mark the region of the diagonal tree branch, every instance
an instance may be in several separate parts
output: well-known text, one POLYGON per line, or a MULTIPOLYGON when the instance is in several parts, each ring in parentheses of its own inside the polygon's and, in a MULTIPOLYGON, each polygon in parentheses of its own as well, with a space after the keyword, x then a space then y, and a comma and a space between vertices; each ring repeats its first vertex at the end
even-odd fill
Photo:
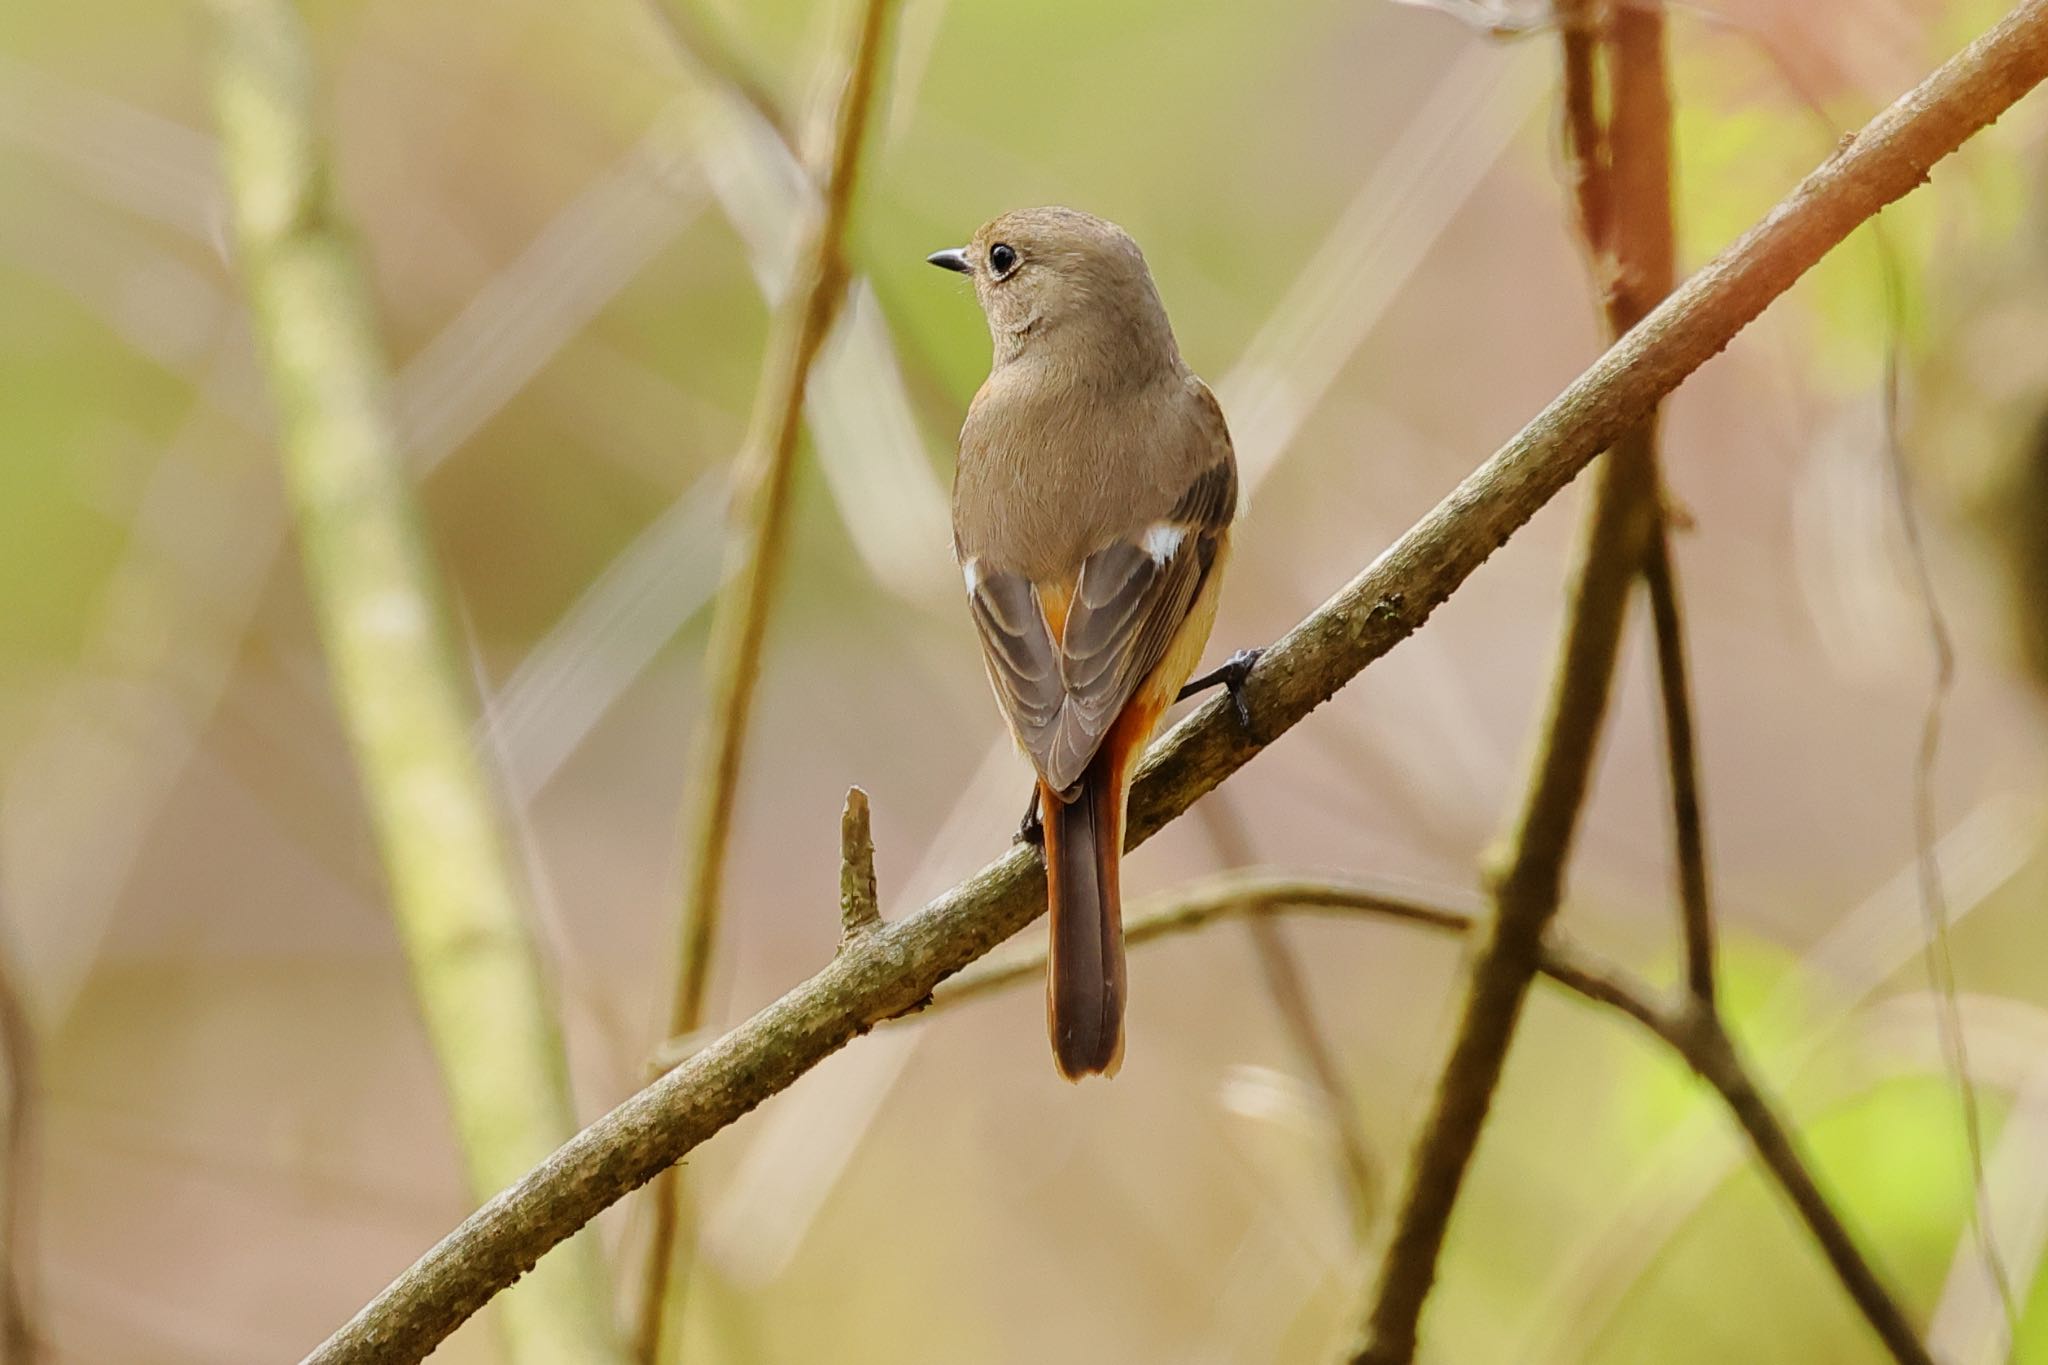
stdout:
MULTIPOLYGON (((1605 448, 1643 421, 1658 402, 1859 224, 1924 181, 1932 166, 2048 76, 2048 0, 2025 0, 2006 19, 1867 125, 1762 221, 1677 290, 1366 570, 1268 650, 1245 685, 1255 724, 1247 733, 1226 701, 1212 700, 1167 735, 1148 756, 1131 801, 1131 843, 1148 838, 1416 629, 1498 546, 1605 448)), ((820 972, 603 1117, 455 1229, 307 1358, 315 1362, 416 1361, 560 1240, 882 1020, 918 1007, 937 984, 1030 922, 1043 908, 1043 873, 1036 851, 1018 846, 917 913, 847 944, 820 972)))
MULTIPOLYGON (((687 875, 680 930, 680 954, 667 1037, 691 1034, 701 1027, 708 972, 721 911, 725 863, 770 603, 786 540, 793 471, 810 371, 845 301, 848 272, 844 243, 893 0, 864 0, 833 122, 831 153, 821 189, 822 207, 771 348, 735 483, 726 544, 724 584, 716 604, 707 648, 705 709, 693 739, 683 836, 687 875)), ((657 1192, 637 1338, 639 1358, 647 1365, 659 1360, 680 1213, 673 1176, 657 1192)), ((656 9, 675 23, 678 12, 657 3, 656 9)))

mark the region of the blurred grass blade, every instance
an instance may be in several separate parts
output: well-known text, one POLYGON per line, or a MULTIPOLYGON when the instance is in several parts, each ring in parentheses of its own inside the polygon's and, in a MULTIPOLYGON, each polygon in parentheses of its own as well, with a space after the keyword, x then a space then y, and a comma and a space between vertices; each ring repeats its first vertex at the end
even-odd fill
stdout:
POLYGON ((211 138, 138 106, 67 82, 12 59, 0 56, 0 139, 40 154, 65 167, 100 196, 140 216, 205 241, 217 242, 220 226, 219 187, 211 138))
POLYGON ((885 124, 886 142, 892 145, 905 134, 919 109, 925 79, 929 72, 951 0, 905 0, 899 18, 896 69, 887 105, 885 124))
POLYGON ((871 285, 864 278, 854 283, 844 318, 821 356, 805 406, 807 421, 820 442, 821 468, 857 550, 881 584, 899 596, 927 606, 953 606, 958 589, 949 551, 951 540, 948 496, 931 462, 913 412, 880 304, 871 285))
POLYGON ((495 697, 491 719, 506 755, 508 788, 515 801, 526 802, 538 793, 682 625, 708 602, 717 585, 721 559, 719 533, 728 485, 723 469, 704 475, 618 555, 511 674, 495 697))
POLYGON ((224 348, 202 385, 215 401, 200 403, 160 455, 133 518, 127 549, 109 577, 87 635, 79 670, 83 682, 59 697, 13 764, 0 798, 0 870, 19 938, 26 1005, 44 1028, 54 1030, 67 1015, 90 969, 133 866, 213 714, 281 537, 275 520, 248 511, 272 502, 275 471, 222 414, 245 371, 224 348))
MULTIPOLYGON (((469 705, 391 415, 391 385, 376 337, 367 283, 329 192, 331 177, 313 128, 312 74, 298 18, 285 0, 218 0, 220 66, 216 98, 241 264, 270 381, 310 589, 391 886, 394 912, 445 1081, 472 1189, 482 1199, 510 1183, 575 1131, 566 1064, 529 931, 529 917, 470 735, 469 705)), ((525 1365, 617 1360, 596 1242, 587 1236, 544 1263, 508 1297, 501 1317, 511 1358, 525 1365)))
POLYGON ((398 386, 399 424, 405 446, 426 469, 446 458, 529 383, 545 364, 650 262, 700 216, 706 197, 698 176, 678 155, 679 133, 672 113, 663 113, 616 164, 579 193, 508 266, 497 272, 435 339, 406 365, 398 386))
MULTIPOLYGON (((2048 1243, 2048 1100, 2048 1061, 2048 1029, 2033 1040, 2034 1065, 2018 1086, 1998 1140, 1990 1155, 1985 1175, 1996 1220, 1996 1240, 2005 1255, 2013 1286, 2022 1293, 2036 1281, 2048 1243)), ((1960 1239, 1927 1334, 1930 1350, 1938 1359, 1962 1365, 1995 1365, 2010 1358, 2004 1305, 1998 1287, 1977 1249, 1967 1237, 1960 1239)))
POLYGON ((1476 31, 1500 38, 1508 38, 1524 36, 1555 22, 1547 5, 1516 4, 1509 0, 1392 0, 1397 4, 1441 13, 1476 31))
POLYGON ((839 1136, 841 1127, 859 1134, 870 1130, 891 1087, 874 1083, 877 1076, 895 1076, 916 1048, 917 1030, 899 1029, 878 1033, 863 1050, 883 1054, 854 1067, 852 1054, 833 1067, 823 1068, 807 1087, 812 1113, 829 1113, 832 1122, 807 1128, 782 1123, 763 1131, 722 1186, 701 1234, 708 1254, 733 1282, 745 1287, 766 1286, 784 1272, 800 1248, 811 1222, 836 1186, 854 1147, 839 1136))
POLYGON ((1276 309, 1218 387, 1247 484, 1255 486, 1278 460, 1440 236, 1548 92, 1549 67, 1534 50, 1472 45, 1463 51, 1377 163, 1276 309))
MULTIPOLYGON (((948 498, 916 422, 885 320, 868 283, 855 276, 850 304, 818 359, 803 408, 821 468, 846 528, 869 571, 889 590, 921 605, 950 600, 955 578, 943 549, 949 542, 948 498)), ((726 216, 742 240, 757 284, 772 307, 779 306, 789 287, 800 230, 818 211, 817 195, 809 177, 772 126, 735 94, 696 101, 691 127, 705 175, 726 216)))

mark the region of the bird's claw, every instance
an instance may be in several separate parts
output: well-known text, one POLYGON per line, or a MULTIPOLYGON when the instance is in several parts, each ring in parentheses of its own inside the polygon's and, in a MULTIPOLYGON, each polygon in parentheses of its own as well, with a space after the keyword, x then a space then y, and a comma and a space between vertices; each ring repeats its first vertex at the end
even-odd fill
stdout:
POLYGON ((1040 812, 1040 790, 1034 785, 1031 798, 1023 817, 1019 823, 1013 842, 1036 846, 1043 845, 1044 830, 1040 812))
POLYGON ((1244 692, 1244 686, 1251 672, 1263 655, 1263 649, 1249 648, 1236 652, 1215 670, 1191 681, 1182 688, 1176 700, 1186 699, 1219 685, 1227 691, 1241 725, 1249 732, 1252 728, 1252 717, 1244 692))

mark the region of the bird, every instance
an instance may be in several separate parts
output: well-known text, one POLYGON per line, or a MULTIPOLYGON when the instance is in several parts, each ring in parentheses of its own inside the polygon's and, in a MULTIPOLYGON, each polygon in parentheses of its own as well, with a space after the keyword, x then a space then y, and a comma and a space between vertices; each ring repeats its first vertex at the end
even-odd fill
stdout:
POLYGON ((1143 253, 1128 232, 1100 217, 1057 206, 1012 210, 981 226, 966 245, 931 253, 929 263, 970 277, 992 338, 992 365, 961 426, 952 505, 953 544, 990 683, 1015 742, 1036 772, 1022 837, 1042 833, 1050 919, 1046 1014, 1056 1068, 1068 1080, 1117 1073, 1123 1057, 1126 978, 1119 888, 1125 812, 1132 773, 1162 716, 1177 699, 1216 682, 1227 686, 1247 727, 1243 686, 1258 655, 1243 650, 1217 671, 1189 684, 1210 635, 1240 493, 1235 457, 1222 407, 1183 359, 1143 253))

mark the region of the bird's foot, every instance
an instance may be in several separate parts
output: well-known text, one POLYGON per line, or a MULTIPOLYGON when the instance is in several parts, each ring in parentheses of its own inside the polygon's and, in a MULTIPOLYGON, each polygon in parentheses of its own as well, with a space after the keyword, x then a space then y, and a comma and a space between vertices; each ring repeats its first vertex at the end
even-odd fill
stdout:
POLYGON ((1040 810, 1041 790, 1034 782, 1029 803, 1017 829, 1014 842, 1037 846, 1043 843, 1044 833, 1040 810))
POLYGON ((1184 700, 1219 685, 1227 690, 1242 726, 1248 731, 1253 727, 1250 710, 1244 695, 1245 681, 1264 653, 1263 649, 1251 648, 1238 651, 1216 669, 1190 681, 1180 691, 1176 700, 1184 700))

